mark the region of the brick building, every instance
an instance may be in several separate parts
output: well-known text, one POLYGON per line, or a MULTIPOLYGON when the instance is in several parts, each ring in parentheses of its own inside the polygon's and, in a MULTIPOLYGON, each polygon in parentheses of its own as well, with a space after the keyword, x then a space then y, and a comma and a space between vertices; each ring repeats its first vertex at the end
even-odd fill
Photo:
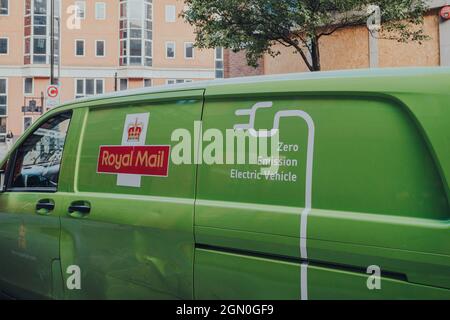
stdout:
MULTIPOLYGON (((320 44, 322 70, 356 69, 360 68, 381 67, 433 66, 450 66, 450 20, 445 20, 440 17, 440 12, 443 7, 450 4, 447 0, 430 0, 430 11, 426 14, 424 27, 431 40, 420 43, 398 43, 398 41, 377 39, 371 36, 366 26, 353 27, 340 30, 330 36, 322 38, 320 44)), ((282 54, 275 58, 267 55, 260 61, 260 65, 257 69, 247 66, 244 52, 236 53, 225 51, 224 55, 225 77, 237 77, 241 76, 279 74, 297 72, 309 72, 299 54, 293 54, 293 48, 286 48, 280 45, 278 48, 282 54)))

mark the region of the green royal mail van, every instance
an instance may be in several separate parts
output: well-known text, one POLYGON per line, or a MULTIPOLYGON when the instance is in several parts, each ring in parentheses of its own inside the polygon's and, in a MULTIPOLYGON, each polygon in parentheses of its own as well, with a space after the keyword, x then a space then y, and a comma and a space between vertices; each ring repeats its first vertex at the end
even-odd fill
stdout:
POLYGON ((249 78, 150 88, 78 100, 50 110, 27 130, 1 164, 3 188, 0 197, 0 289, 3 295, 16 298, 98 299, 450 299, 450 68, 334 72, 249 78), (257 164, 244 161, 252 155, 249 143, 234 161, 225 148, 233 131, 246 131, 257 138, 278 136, 277 157, 257 157, 257 164), (277 168, 269 174, 260 169, 276 163, 277 168), (216 140, 223 136, 222 145, 216 140))

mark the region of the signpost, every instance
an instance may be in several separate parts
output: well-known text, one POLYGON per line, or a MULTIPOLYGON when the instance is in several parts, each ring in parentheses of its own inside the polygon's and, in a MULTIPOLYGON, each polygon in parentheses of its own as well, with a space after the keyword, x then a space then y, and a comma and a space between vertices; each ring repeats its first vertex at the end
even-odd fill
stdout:
POLYGON ((56 107, 60 102, 60 89, 58 85, 50 85, 47 87, 46 94, 46 108, 49 109, 56 107))

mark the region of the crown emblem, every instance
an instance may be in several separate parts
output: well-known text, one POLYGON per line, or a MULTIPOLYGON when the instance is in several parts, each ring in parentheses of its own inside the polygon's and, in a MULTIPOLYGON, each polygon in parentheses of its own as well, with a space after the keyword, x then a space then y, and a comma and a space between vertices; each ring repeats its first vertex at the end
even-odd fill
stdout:
POLYGON ((142 123, 138 123, 138 119, 135 119, 137 120, 133 123, 129 125, 128 130, 128 142, 136 142, 140 141, 140 137, 142 133, 143 129, 143 125, 142 123))

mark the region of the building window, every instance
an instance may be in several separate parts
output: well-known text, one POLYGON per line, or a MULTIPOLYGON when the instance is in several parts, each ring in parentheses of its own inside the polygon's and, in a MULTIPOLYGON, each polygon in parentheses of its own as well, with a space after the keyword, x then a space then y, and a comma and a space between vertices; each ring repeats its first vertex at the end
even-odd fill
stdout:
POLYGON ((175 56, 176 46, 175 42, 166 42, 166 58, 169 59, 175 59, 175 56))
POLYGON ((190 79, 168 79, 167 81, 166 79, 166 84, 168 85, 181 84, 185 83, 189 83, 194 82, 190 79))
POLYGON ((223 48, 216 48, 215 51, 215 77, 218 78, 224 78, 224 52, 223 48))
POLYGON ((152 66, 153 61, 152 58, 152 31, 153 9, 152 0, 120 0, 120 65, 123 66, 137 66, 135 65, 152 66))
POLYGON ((165 21, 168 23, 172 23, 176 21, 176 6, 174 5, 166 5, 165 8, 165 21))
POLYGON ((104 80, 102 79, 76 79, 76 93, 75 97, 76 99, 95 95, 102 94, 104 93, 104 80))
POLYGON ((0 79, 0 116, 6 116, 7 114, 7 79, 0 79))
POLYGON ((79 19, 85 19, 86 15, 86 2, 84 1, 77 1, 75 2, 76 10, 76 17, 79 19))
POLYGON ((4 142, 4 140, 3 140, 6 137, 4 137, 7 133, 7 118, 5 117, 0 117, 0 135, 4 136, 3 137, 2 141, 4 142))
POLYGON ((0 15, 8 15, 9 13, 9 0, 0 0, 0 15))
POLYGON ((96 43, 96 56, 99 57, 104 57, 105 55, 105 41, 103 40, 97 40, 96 43))
POLYGON ((144 79, 144 87, 151 87, 152 85, 152 79, 144 79))
POLYGON ((84 40, 76 40, 75 43, 75 55, 78 56, 84 56, 85 54, 85 50, 84 46, 85 42, 84 40))
POLYGON ((194 44, 191 42, 187 42, 189 43, 185 43, 184 45, 185 59, 194 59, 194 44))
MULTIPOLYGON (((48 64, 50 59, 50 32, 51 18, 48 14, 50 11, 51 0, 25 0, 25 12, 24 35, 24 64, 48 64)), ((59 57, 59 46, 60 44, 58 32, 55 32, 55 37, 54 41, 55 49, 55 62, 58 63, 59 57)), ((54 18, 60 17, 60 0, 55 0, 55 5, 54 18)))
POLYGON ((128 88, 128 79, 124 78, 122 79, 120 79, 120 84, 119 88, 122 92, 122 90, 127 90, 128 88))
POLYGON ((32 125, 33 121, 32 122, 33 118, 31 117, 24 117, 23 120, 23 131, 25 131, 32 125))
POLYGON ((7 55, 8 53, 8 38, 0 38, 0 55, 7 55))
POLYGON ((105 20, 106 18, 106 3, 102 2, 96 2, 95 7, 95 16, 96 20, 105 20))
POLYGON ((33 78, 25 78, 24 81, 24 94, 27 95, 32 95, 34 91, 33 84, 33 78))

